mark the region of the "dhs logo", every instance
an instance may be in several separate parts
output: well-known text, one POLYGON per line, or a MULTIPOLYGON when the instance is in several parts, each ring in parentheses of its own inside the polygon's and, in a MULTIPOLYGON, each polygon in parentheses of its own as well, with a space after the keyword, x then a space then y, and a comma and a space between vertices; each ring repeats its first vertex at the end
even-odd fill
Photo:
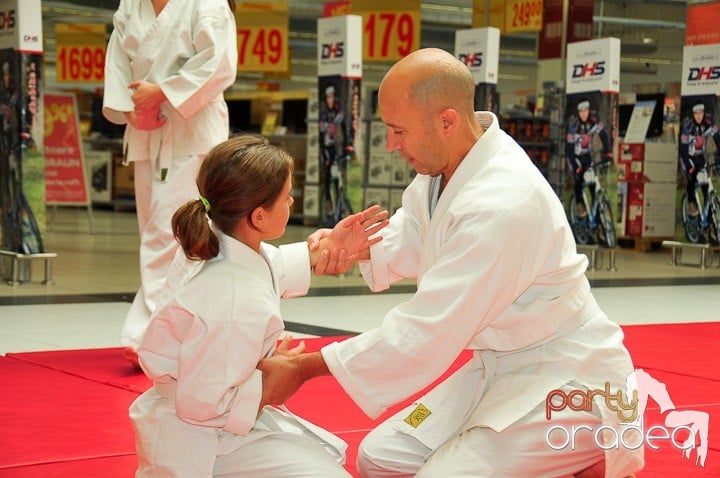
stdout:
POLYGON ((15 10, 10 10, 8 11, 0 11, 0 30, 11 29, 16 26, 16 14, 15 10))
POLYGON ((692 81, 715 80, 720 79, 720 66, 716 66, 712 67, 691 67, 686 81, 692 81))
POLYGON ((458 59, 469 67, 480 67, 482 64, 482 52, 477 52, 471 53, 466 54, 462 53, 458 55, 458 59))
POLYGON ((342 58, 344 54, 344 42, 340 42, 336 43, 322 44, 321 57, 323 60, 339 58, 342 58))
POLYGON ((598 76, 602 75, 605 71, 605 61, 600 61, 598 62, 583 64, 573 65, 572 78, 580 78, 598 76))

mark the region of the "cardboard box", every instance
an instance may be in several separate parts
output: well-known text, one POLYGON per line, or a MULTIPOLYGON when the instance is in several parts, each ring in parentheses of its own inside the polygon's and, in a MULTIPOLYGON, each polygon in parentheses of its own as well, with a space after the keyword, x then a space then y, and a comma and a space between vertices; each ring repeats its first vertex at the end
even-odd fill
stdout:
POLYGON ((389 155, 383 154, 372 154, 368 159, 367 184, 372 185, 391 185, 391 164, 389 155))
POLYGON ((621 143, 619 149, 620 153, 617 159, 618 181, 635 182, 676 182, 678 163, 677 144, 665 143, 621 143))
POLYGON ((676 188, 675 183, 645 182, 647 183, 628 183, 627 187, 625 232, 628 237, 673 237, 675 233, 675 204, 676 188))
POLYGON ((111 202, 113 190, 113 160, 111 151, 92 150, 85 148, 84 155, 90 202, 111 202))
POLYGON ((388 188, 366 188, 364 196, 364 208, 367 208, 373 205, 379 205, 383 209, 389 209, 389 204, 390 194, 388 188))
POLYGON ((125 165, 122 164, 122 155, 116 153, 113 157, 113 163, 114 167, 113 174, 113 199, 133 197, 134 199, 134 167, 132 163, 125 165))

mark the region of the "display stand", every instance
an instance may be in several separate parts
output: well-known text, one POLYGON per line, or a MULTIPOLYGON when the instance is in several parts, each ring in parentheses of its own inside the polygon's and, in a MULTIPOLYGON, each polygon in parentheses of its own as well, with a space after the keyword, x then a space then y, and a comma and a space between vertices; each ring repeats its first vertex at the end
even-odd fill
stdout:
POLYGON ((16 286, 24 282, 29 281, 29 275, 27 279, 21 277, 22 265, 25 264, 29 265, 32 260, 44 260, 44 279, 42 283, 48 285, 54 284, 52 277, 52 261, 57 257, 57 253, 40 253, 26 254, 4 250, 0 250, 0 256, 10 257, 11 269, 10 278, 6 281, 10 285, 16 286))
POLYGON ((708 244, 696 243, 691 243, 675 241, 663 241, 662 246, 671 249, 671 257, 670 264, 673 266, 681 265, 697 267, 704 269, 712 266, 715 256, 719 255, 718 268, 720 268, 720 246, 712 246, 708 244), (683 252, 688 249, 699 252, 698 263, 683 261, 683 252))

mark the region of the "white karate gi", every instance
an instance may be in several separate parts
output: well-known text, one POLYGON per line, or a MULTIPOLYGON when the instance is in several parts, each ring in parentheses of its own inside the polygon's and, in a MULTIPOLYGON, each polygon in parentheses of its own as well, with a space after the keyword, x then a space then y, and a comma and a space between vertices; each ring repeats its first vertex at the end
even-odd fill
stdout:
POLYGON ((150 131, 138 130, 129 125, 125 129, 123 148, 125 162, 134 162, 135 201, 141 241, 140 248, 141 285, 126 319, 121 338, 123 344, 136 348, 141 340, 177 246, 171 231, 171 216, 182 204, 198 197, 196 177, 203 155, 229 136, 228 110, 222 93, 235 82, 237 63, 236 30, 234 18, 226 0, 169 0, 157 17, 149 0, 122 0, 113 18, 114 28, 107 49, 103 114, 111 121, 118 124, 126 124, 125 112, 133 111, 132 92, 128 87, 135 80, 145 80, 159 85, 168 100, 161 105, 161 114, 167 119, 163 127, 150 131))
POLYGON ((322 477, 350 476, 342 466, 346 444, 336 436, 285 411, 267 407, 257 416, 262 392, 262 373, 255 367, 261 359, 272 354, 284 326, 280 313, 280 298, 305 294, 310 284, 309 261, 306 242, 276 248, 263 244, 261 256, 236 239, 220 234, 220 256, 207 262, 189 261, 180 249, 172 265, 158 310, 154 314, 138 352, 143 369, 155 385, 135 400, 129 411, 135 430, 139 467, 136 477, 181 476, 196 478, 214 476, 322 477))
MULTIPOLYGON (((607 319, 595 302, 585 275, 587 257, 578 254, 561 202, 518 144, 501 130, 494 114, 478 113, 485 132, 461 163, 435 204, 440 179, 419 174, 404 192, 402 205, 383 232, 384 240, 371 249, 371 259, 360 266, 371 289, 378 292, 399 279, 417 277, 417 291, 410 300, 388 311, 380 327, 322 349, 324 360, 343 388, 369 416, 376 417, 392 405, 421 390, 443 373, 465 347, 474 351, 474 359, 417 402, 431 413, 415 428, 403 420, 416 408, 414 404, 369 434, 359 452, 359 471, 367 476, 415 476, 532 477, 569 475, 604 458, 602 449, 586 441, 576 455, 555 451, 544 443, 544 432, 554 425, 588 424, 596 429, 603 423, 618 427, 618 420, 597 397, 594 413, 581 413, 570 410, 554 414, 551 422, 545 419, 545 398, 554 389, 603 389, 606 381, 612 382, 612 391, 622 390, 632 367, 619 327, 607 319), (385 466, 395 467, 397 474, 380 471, 385 466)), ((618 478, 638 469, 642 463, 642 447, 636 451, 624 449, 607 451, 606 477, 618 478)))

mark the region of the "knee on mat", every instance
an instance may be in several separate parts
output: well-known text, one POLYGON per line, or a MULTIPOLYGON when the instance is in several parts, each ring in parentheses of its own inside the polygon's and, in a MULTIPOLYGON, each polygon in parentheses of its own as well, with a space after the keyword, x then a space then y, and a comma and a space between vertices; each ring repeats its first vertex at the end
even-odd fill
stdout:
POLYGON ((396 442, 391 436, 383 435, 375 436, 371 433, 363 439, 358 448, 356 467, 360 477, 395 476, 413 476, 417 471, 424 461, 424 457, 417 454, 415 450, 403 447, 401 442, 396 442))

